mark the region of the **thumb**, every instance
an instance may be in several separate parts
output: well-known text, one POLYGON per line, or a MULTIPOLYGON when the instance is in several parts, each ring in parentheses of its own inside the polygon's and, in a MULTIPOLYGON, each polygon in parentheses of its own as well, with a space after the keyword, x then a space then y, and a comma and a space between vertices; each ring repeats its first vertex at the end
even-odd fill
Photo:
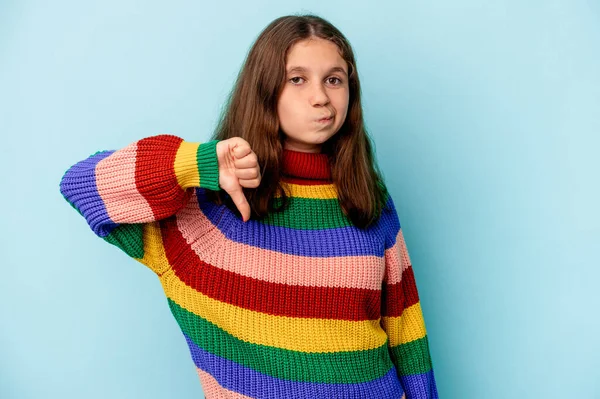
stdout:
POLYGON ((241 186, 240 185, 238 189, 232 190, 229 194, 232 200, 241 214, 244 222, 246 222, 250 217, 250 207, 245 196, 241 186))

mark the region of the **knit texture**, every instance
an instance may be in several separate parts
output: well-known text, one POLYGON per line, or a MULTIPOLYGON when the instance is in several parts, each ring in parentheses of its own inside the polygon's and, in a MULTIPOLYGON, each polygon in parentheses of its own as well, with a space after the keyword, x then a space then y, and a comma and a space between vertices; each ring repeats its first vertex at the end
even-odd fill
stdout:
POLYGON ((310 398, 438 398, 425 326, 411 262, 393 200, 390 195, 380 220, 368 229, 355 228, 341 209, 326 155, 283 150, 283 184, 290 197, 289 207, 283 213, 272 213, 262 220, 244 222, 224 205, 217 205, 207 200, 207 190, 220 190, 216 140, 202 143, 184 141, 181 137, 166 134, 143 138, 119 150, 98 152, 72 166, 61 179, 60 190, 65 199, 83 216, 94 233, 153 271, 159 278, 172 313, 188 345, 206 398, 267 398, 271 399, 310 398))

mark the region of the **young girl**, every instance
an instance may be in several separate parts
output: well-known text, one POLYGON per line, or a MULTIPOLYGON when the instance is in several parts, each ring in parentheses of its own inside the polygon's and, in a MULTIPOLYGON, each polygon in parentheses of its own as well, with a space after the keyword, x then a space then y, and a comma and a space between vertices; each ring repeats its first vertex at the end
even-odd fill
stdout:
POLYGON ((438 398, 425 327, 413 271, 395 207, 377 168, 363 120, 359 81, 354 54, 346 38, 329 22, 315 15, 279 17, 266 27, 251 48, 212 140, 200 143, 165 134, 143 138, 119 150, 98 152, 72 166, 63 177, 59 187, 66 200, 84 217, 94 233, 152 270, 159 277, 173 315, 184 334, 206 398, 438 398))

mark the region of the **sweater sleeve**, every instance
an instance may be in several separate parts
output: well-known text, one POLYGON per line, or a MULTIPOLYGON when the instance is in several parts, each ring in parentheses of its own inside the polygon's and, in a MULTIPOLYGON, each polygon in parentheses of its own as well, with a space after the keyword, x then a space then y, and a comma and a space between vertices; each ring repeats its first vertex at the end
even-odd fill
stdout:
POLYGON ((215 191, 220 190, 218 163, 216 152, 217 140, 205 142, 188 142, 174 135, 163 134, 140 139, 121 149, 98 152, 76 163, 65 172, 60 182, 60 191, 66 201, 84 217, 94 234, 121 249, 128 255, 147 266, 157 273, 164 271, 165 265, 160 263, 162 246, 159 221, 175 214, 184 207, 193 193, 192 187, 201 187, 215 191))
POLYGON ((398 216, 392 199, 388 196, 389 207, 386 227, 388 231, 385 254, 385 270, 382 288, 382 326, 388 336, 388 347, 392 361, 396 367, 397 372, 406 394, 406 399, 438 399, 438 394, 430 354, 427 334, 412 266, 398 216))

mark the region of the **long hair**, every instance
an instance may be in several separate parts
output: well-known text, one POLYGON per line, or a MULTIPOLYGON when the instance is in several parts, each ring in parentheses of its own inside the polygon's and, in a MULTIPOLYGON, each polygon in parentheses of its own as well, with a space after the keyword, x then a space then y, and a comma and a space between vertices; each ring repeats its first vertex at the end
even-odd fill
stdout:
MULTIPOLYGON (((272 21, 260 34, 249 51, 232 90, 225 105, 212 139, 224 140, 237 136, 247 141, 257 156, 262 172, 261 184, 255 188, 242 188, 251 208, 251 218, 263 218, 270 212, 280 212, 287 206, 288 196, 280 182, 280 174, 285 134, 281 131, 277 111, 278 99, 286 81, 286 60, 289 49, 297 42, 314 37, 329 40, 338 46, 341 57, 348 63, 349 77, 349 101, 346 119, 336 134, 322 145, 321 152, 328 155, 332 178, 342 210, 356 227, 365 228, 377 221, 385 204, 387 191, 375 159, 370 138, 364 126, 360 85, 354 54, 350 44, 340 31, 324 18, 309 14, 283 16, 272 21), (274 201, 277 196, 280 200, 274 201)), ((239 216, 239 212, 225 191, 208 191, 208 198, 218 203, 224 203, 239 216)))

